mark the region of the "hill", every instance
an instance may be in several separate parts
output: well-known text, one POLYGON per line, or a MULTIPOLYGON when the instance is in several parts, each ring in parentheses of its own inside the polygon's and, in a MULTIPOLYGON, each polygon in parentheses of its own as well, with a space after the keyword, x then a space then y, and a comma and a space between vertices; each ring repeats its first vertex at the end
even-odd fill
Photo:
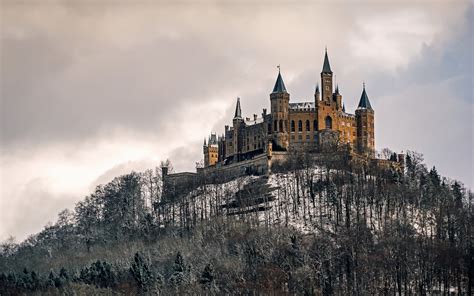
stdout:
POLYGON ((0 295, 30 294, 155 294, 244 294, 365 295, 422 295, 455 292, 461 295, 471 295, 474 266, 472 230, 473 218, 473 194, 457 182, 441 177, 434 168, 427 170, 419 153, 410 152, 407 156, 405 173, 383 170, 369 172, 359 167, 343 167, 330 161, 316 164, 308 161, 294 161, 278 167, 268 176, 246 176, 224 183, 204 182, 194 189, 163 193, 160 170, 133 173, 115 178, 112 182, 97 187, 93 193, 77 204, 73 211, 65 210, 59 214, 58 221, 19 244, 3 242, 0 260, 0 295))

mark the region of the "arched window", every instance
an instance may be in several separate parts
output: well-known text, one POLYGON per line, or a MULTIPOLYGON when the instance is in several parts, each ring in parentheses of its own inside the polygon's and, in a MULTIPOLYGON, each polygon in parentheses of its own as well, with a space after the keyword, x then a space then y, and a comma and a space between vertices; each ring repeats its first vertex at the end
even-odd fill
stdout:
POLYGON ((295 132, 295 122, 293 119, 291 122, 291 132, 295 132))
POLYGON ((279 123, 279 131, 282 132, 283 132, 283 120, 280 120, 279 123))
POLYGON ((326 129, 332 129, 332 118, 329 116, 327 116, 325 120, 326 129))
POLYGON ((313 130, 316 131, 318 130, 318 124, 317 120, 314 120, 313 123, 313 130))
POLYGON ((310 121, 308 120, 306 120, 306 131, 310 131, 310 121))
POLYGON ((298 131, 301 132, 302 130, 302 122, 300 119, 298 122, 298 131))
POLYGON ((278 123, 276 119, 274 122, 274 131, 277 131, 278 129, 278 123))

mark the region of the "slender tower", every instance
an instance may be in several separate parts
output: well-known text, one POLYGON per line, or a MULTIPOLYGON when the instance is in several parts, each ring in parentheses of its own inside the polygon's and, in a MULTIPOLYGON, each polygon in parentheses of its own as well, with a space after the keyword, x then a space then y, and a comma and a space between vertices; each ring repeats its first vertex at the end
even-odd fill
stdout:
POLYGON ((365 89, 365 82, 363 85, 363 90, 358 106, 357 110, 355 112, 356 116, 357 130, 357 149, 359 153, 366 155, 370 157, 375 157, 375 149, 374 126, 374 111, 372 108, 365 89))
POLYGON ((290 96, 287 91, 280 72, 280 68, 278 65, 279 71, 275 85, 271 94, 270 93, 271 109, 271 116, 272 122, 271 124, 272 128, 273 150, 287 150, 289 145, 288 133, 289 119, 288 115, 289 111, 289 102, 290 96))
POLYGON ((331 69, 328 57, 327 50, 326 48, 325 54, 322 72, 321 73, 321 79, 322 97, 322 101, 326 102, 327 104, 331 104, 333 85, 333 73, 331 69))
POLYGON ((240 102, 240 98, 237 98, 237 101, 235 113, 233 120, 233 137, 232 141, 234 153, 234 160, 236 161, 240 161, 241 159, 242 147, 242 130, 244 127, 244 121, 242 117, 241 107, 240 102))

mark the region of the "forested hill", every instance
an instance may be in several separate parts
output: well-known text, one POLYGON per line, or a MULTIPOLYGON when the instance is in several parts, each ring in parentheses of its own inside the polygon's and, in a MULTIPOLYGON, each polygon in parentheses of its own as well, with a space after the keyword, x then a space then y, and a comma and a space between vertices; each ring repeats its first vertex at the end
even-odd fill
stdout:
POLYGON ((442 295, 472 295, 474 261, 473 233, 473 194, 459 183, 440 176, 435 168, 427 169, 420 154, 407 153, 405 174, 384 170, 367 170, 332 162, 314 163, 308 158, 294 160, 275 168, 270 176, 246 176, 224 183, 203 183, 195 189, 163 193, 162 180, 159 169, 125 175, 99 187, 71 210, 59 212, 57 223, 47 226, 39 233, 18 244, 10 240, 2 243, 0 261, 0 295, 36 294, 71 295, 195 294, 214 295, 240 294, 325 295, 442 295))

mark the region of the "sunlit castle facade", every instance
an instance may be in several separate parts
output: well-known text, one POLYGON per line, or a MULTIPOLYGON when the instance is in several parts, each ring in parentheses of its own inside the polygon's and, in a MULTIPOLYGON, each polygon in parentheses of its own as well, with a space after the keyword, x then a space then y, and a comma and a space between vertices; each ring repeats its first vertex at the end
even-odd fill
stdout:
POLYGON ((374 111, 370 103, 364 85, 358 106, 354 114, 346 113, 344 104, 338 86, 333 87, 333 73, 331 69, 327 52, 325 54, 321 76, 320 88, 316 86, 313 101, 293 103, 290 100, 290 95, 285 86, 280 70, 273 89, 270 95, 270 111, 264 108, 260 118, 255 114, 249 118, 244 118, 242 114, 241 103, 238 97, 232 126, 225 126, 224 134, 220 136, 213 134, 204 143, 204 167, 219 165, 226 165, 252 159, 263 154, 271 155, 272 151, 288 152, 294 150, 302 150, 315 153, 344 146, 356 153, 371 158, 375 157, 374 116, 374 111))

